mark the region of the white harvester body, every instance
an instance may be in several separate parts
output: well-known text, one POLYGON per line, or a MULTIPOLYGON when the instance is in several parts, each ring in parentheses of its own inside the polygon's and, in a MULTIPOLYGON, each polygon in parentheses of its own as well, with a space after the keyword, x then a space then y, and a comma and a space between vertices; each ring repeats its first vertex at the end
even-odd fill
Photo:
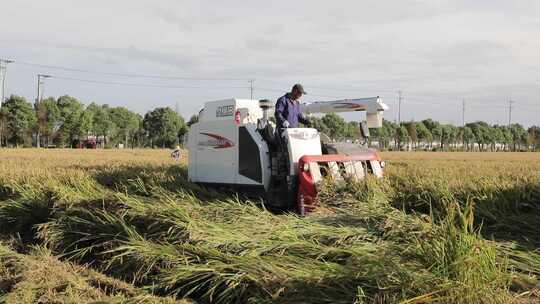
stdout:
MULTIPOLYGON (((369 151, 362 157, 346 157, 346 164, 340 164, 340 155, 334 155, 326 160, 324 155, 319 132, 312 128, 292 128, 274 131, 274 124, 268 120, 268 113, 273 103, 266 100, 226 99, 217 101, 207 102, 199 114, 199 121, 191 125, 188 135, 187 146, 189 153, 188 176, 190 181, 207 185, 222 186, 245 190, 267 198, 277 209, 290 209, 292 202, 298 203, 298 209, 302 214, 307 209, 303 207, 306 196, 311 203, 315 195, 309 185, 316 182, 313 177, 321 176, 320 172, 310 172, 310 168, 328 167, 332 169, 332 176, 337 177, 341 171, 344 175, 350 175, 354 162, 358 162, 355 167, 363 170, 354 176, 364 178, 368 169, 376 176, 383 176, 379 165, 380 158, 376 152, 369 151), (298 165, 306 161, 310 162, 308 166, 298 165), (377 162, 377 166, 371 166, 369 162, 377 162)), ((388 108, 377 96, 373 98, 351 99, 307 104, 300 107, 304 113, 323 113, 353 111, 365 111, 367 115, 367 126, 379 128, 382 124, 382 112, 388 108)))
POLYGON ((188 145, 189 154, 188 175, 190 181, 209 184, 232 185, 241 185, 267 188, 270 181, 270 171, 263 168, 263 164, 268 165, 269 161, 268 147, 257 130, 257 121, 263 117, 262 109, 258 106, 258 101, 242 99, 227 99, 206 103, 200 114, 198 123, 192 125, 188 134, 188 145))

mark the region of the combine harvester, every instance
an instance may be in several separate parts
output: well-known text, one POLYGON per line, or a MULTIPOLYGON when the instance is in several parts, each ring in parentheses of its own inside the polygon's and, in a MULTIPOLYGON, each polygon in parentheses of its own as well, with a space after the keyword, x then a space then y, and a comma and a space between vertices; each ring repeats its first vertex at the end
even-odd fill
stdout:
POLYGON ((206 185, 231 188, 245 194, 255 194, 264 198, 266 206, 272 210, 296 210, 299 214, 304 215, 314 210, 317 191, 317 183, 325 176, 338 180, 346 179, 361 180, 369 173, 377 177, 382 177, 384 164, 376 150, 368 149, 366 143, 369 136, 369 128, 378 128, 382 126, 382 113, 389 108, 378 97, 318 102, 302 105, 302 112, 306 114, 366 111, 366 120, 360 123, 363 144, 343 143, 332 143, 326 135, 319 133, 315 128, 290 128, 274 132, 275 124, 268 119, 270 110, 275 104, 267 100, 255 100, 231 99, 207 102, 199 114, 199 121, 191 126, 188 135, 188 148, 189 154, 188 177, 190 181, 206 185))

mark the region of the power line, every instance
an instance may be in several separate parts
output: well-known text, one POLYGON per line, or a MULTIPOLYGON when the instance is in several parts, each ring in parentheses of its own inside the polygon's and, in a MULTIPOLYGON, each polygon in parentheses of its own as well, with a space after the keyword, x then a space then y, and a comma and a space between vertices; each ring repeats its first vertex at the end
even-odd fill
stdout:
POLYGON ((244 78, 240 78, 218 77, 203 77, 181 76, 173 76, 151 75, 144 74, 124 73, 116 73, 112 72, 98 71, 75 68, 61 66, 41 64, 21 61, 15 61, 16 64, 52 69, 83 73, 103 75, 124 77, 141 78, 167 79, 170 80, 183 80, 206 81, 244 81, 248 79, 244 78))
MULTIPOLYGON (((249 87, 237 86, 185 86, 163 85, 150 84, 136 83, 131 83, 110 81, 106 81, 87 79, 68 77, 60 76, 56 76, 46 75, 50 78, 64 80, 73 81, 96 84, 105 85, 133 86, 140 87, 160 88, 181 89, 250 89, 251 95, 251 99, 253 99, 253 93, 255 89, 262 91, 274 92, 283 93, 283 90, 267 88, 257 87, 253 86, 254 79, 249 81, 250 85, 249 87)), ((309 94, 309 96, 320 97, 325 98, 338 99, 342 97, 326 95, 313 94, 309 94)))
MULTIPOLYGON (((390 90, 362 87, 364 88, 356 87, 348 87, 344 88, 332 87, 325 86, 311 85, 308 83, 302 83, 306 88, 318 90, 340 91, 347 92, 353 92, 370 91, 374 91, 388 93, 395 93, 395 91, 394 90, 390 90)), ((257 78, 257 80, 263 82, 267 82, 279 84, 285 84, 289 83, 290 85, 290 82, 282 81, 278 81, 266 79, 263 79, 257 78)))
POLYGON ((309 86, 305 85, 310 89, 328 90, 331 91, 350 92, 355 92, 368 91, 373 91, 387 93, 393 93, 396 91, 390 90, 383 90, 371 88, 370 89, 366 88, 343 88, 327 87, 313 86, 309 86))
MULTIPOLYGON (((16 64, 52 69, 83 73, 103 75, 124 77, 141 78, 148 78, 172 80, 183 80, 206 81, 248 81, 252 86, 255 80, 256 79, 224 77, 204 77, 182 76, 173 76, 151 75, 145 74, 123 73, 108 72, 104 71, 99 71, 84 69, 61 66, 35 63, 22 61, 15 61, 16 64)), ((342 88, 319 86, 309 86, 310 88, 315 89, 338 91, 346 91, 353 92, 369 90, 391 93, 395 91, 363 88, 342 88)), ((286 81, 277 81, 265 79, 260 79, 263 81, 284 84, 286 81)))
POLYGON ((484 108, 495 109, 507 109, 507 106, 503 105, 499 105, 485 104, 476 104, 468 102, 467 103, 467 108, 473 107, 476 108, 480 107, 484 108))
MULTIPOLYGON (((253 99, 255 79, 243 78, 213 77, 172 76, 126 73, 119 73, 84 69, 53 65, 49 65, 30 62, 7 60, 0 59, 0 78, 2 91, 0 105, 5 99, 5 87, 6 67, 7 63, 14 63, 22 65, 73 72, 102 75, 137 78, 145 78, 167 80, 219 81, 247 81, 250 86, 210 86, 168 85, 124 82, 110 81, 57 76, 53 77, 56 79, 106 85, 111 85, 154 88, 183 89, 249 89, 251 99, 253 99)), ((450 103, 427 101, 421 101, 429 96, 442 96, 446 97, 450 100, 454 98, 451 94, 416 93, 408 91, 409 97, 407 104, 420 104, 434 106, 459 106, 454 103, 450 103)), ((466 102, 462 100, 462 122, 465 124, 466 107, 474 107, 487 106, 491 110, 504 108, 508 107, 508 118, 509 124, 511 124, 513 111, 515 111, 514 101, 510 100, 507 106, 502 104, 488 103, 466 102)), ((330 87, 326 86, 310 85, 310 89, 343 92, 377 91, 383 93, 378 95, 384 96, 386 92, 394 92, 396 91, 370 88, 346 87, 330 87)), ((398 92, 398 120, 401 124, 401 104, 403 100, 402 90, 398 92)), ((343 96, 327 95, 313 94, 309 94, 310 97, 330 98, 335 99, 343 98, 343 96)), ((256 88, 262 91, 275 92, 283 93, 284 89, 256 88)), ((520 109, 533 109, 537 105, 520 104, 520 109)), ((284 81, 277 81, 265 79, 256 79, 260 81, 274 83, 287 83, 284 81)), ((442 98, 428 98, 437 100, 442 98)), ((43 96, 43 90, 39 93, 43 96)))
POLYGON ((540 107, 536 106, 523 106, 521 103, 519 107, 520 108, 515 108, 514 106, 514 111, 520 109, 539 111, 540 111, 540 107))
MULTIPOLYGON (((492 107, 508 109, 508 101, 499 102, 501 101, 496 101, 489 97, 478 97, 483 101, 479 102, 473 101, 473 103, 467 100, 467 107, 472 106, 484 106, 492 108, 492 107)), ((436 96, 435 94, 423 94, 411 92, 408 91, 408 97, 409 95, 408 103, 413 102, 412 100, 424 99, 433 100, 435 99, 440 100, 453 100, 458 96, 452 97, 455 95, 449 95, 443 94, 438 96, 444 96, 444 98, 433 98, 428 96, 436 96)), ((529 104, 525 106, 535 107, 540 105, 536 104, 529 104)), ((521 109, 525 103, 520 102, 520 107, 521 109)), ((515 106, 514 109, 515 111, 515 106)))
MULTIPOLYGON (((458 106, 458 104, 454 103, 449 103, 433 102, 430 100, 447 100, 446 98, 444 99, 439 99, 427 97, 418 96, 413 98, 408 95, 409 96, 408 103, 413 103, 413 104, 417 103, 426 104, 440 105, 451 106, 458 106), (430 101, 425 101, 426 99, 430 101)), ((474 107, 480 106, 494 108, 503 108, 507 109, 507 105, 501 104, 495 104, 492 102, 480 102, 482 103, 473 102, 475 103, 467 102, 467 107, 473 106, 474 107)))
MULTIPOLYGON (((332 95, 325 95, 308 93, 307 96, 310 97, 319 97, 324 98, 339 99, 343 99, 347 97, 332 95)), ((282 89, 267 88, 265 87, 254 87, 254 91, 255 89, 257 90, 271 92, 283 93, 286 91, 282 89)), ((379 97, 384 97, 383 95, 379 95, 379 97)), ((396 91, 391 91, 394 92, 396 91)))
POLYGON ((75 81, 89 83, 107 85, 131 86, 140 87, 162 88, 181 89, 249 89, 249 87, 243 86, 185 86, 165 85, 161 85, 138 83, 131 83, 110 81, 106 81, 86 79, 68 77, 58 76, 51 76, 51 78, 71 81, 75 81))

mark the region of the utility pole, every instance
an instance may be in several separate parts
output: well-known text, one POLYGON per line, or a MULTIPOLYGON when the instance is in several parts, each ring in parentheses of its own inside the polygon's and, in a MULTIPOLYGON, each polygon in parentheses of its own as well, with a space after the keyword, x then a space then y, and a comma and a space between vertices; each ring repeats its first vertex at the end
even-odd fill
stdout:
POLYGON ((401 108, 401 93, 402 95, 401 91, 398 91, 398 116, 397 121, 399 126, 400 125, 401 119, 401 114, 400 116, 401 108))
MULTIPOLYGON (((5 81, 7 70, 7 64, 15 62, 12 60, 0 59, 0 78, 1 84, 0 84, 2 92, 1 95, 0 103, 0 107, 1 109, 2 105, 5 101, 5 81)), ((2 135, 4 126, 2 124, 0 127, 0 149, 2 146, 2 135)))
POLYGON ((252 79, 248 81, 250 84, 250 99, 253 100, 253 85, 255 80, 253 79, 252 79))
POLYGON ((463 99, 462 104, 462 125, 464 128, 465 124, 465 117, 466 107, 466 103, 465 99, 463 99))
POLYGON ((1 106, 5 100, 5 81, 7 70, 7 64, 15 62, 12 60, 0 59, 0 72, 1 86, 2 92, 0 102, 0 108, 1 106))
POLYGON ((36 105, 40 104, 42 100, 43 91, 42 87, 44 83, 44 79, 52 77, 52 76, 49 75, 39 74, 36 76, 38 77, 37 88, 37 92, 36 105))
POLYGON ((516 102, 512 100, 510 100, 508 101, 509 105, 509 113, 508 126, 512 125, 511 124, 512 118, 512 114, 513 104, 516 102))
POLYGON ((37 77, 38 78, 37 85, 37 96, 35 105, 36 115, 38 119, 38 126, 36 134, 36 147, 40 149, 40 129, 41 125, 40 119, 40 115, 39 111, 42 100, 43 91, 42 87, 44 83, 43 79, 44 79, 52 77, 50 75, 38 74, 37 77))

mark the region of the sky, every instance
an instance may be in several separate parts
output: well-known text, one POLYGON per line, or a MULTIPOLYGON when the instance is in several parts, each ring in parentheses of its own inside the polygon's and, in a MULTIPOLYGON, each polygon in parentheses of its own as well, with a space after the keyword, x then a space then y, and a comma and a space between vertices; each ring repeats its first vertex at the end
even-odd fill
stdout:
MULTIPOLYGON (((402 90, 401 120, 421 120, 429 117, 447 123, 462 124, 464 99, 466 122, 480 120, 507 125, 509 117, 509 100, 513 100, 512 121, 529 126, 540 122, 540 1, 516 0, 440 0, 268 1, 107 0, 77 1, 70 0, 18 1, 0 0, 2 15, 0 22, 0 58, 16 60, 7 67, 6 95, 15 94, 34 100, 36 96, 36 75, 40 73, 54 76, 44 81, 45 96, 73 95, 86 104, 93 102, 126 107, 142 114, 155 107, 178 107, 184 118, 193 115, 208 101, 233 97, 250 98, 249 80, 253 79, 253 98, 277 99, 295 83, 302 83, 308 94, 302 98, 304 102, 379 96, 390 106, 384 118, 397 120, 397 92, 402 90)), ((359 113, 347 113, 346 120, 360 120, 359 113)))

